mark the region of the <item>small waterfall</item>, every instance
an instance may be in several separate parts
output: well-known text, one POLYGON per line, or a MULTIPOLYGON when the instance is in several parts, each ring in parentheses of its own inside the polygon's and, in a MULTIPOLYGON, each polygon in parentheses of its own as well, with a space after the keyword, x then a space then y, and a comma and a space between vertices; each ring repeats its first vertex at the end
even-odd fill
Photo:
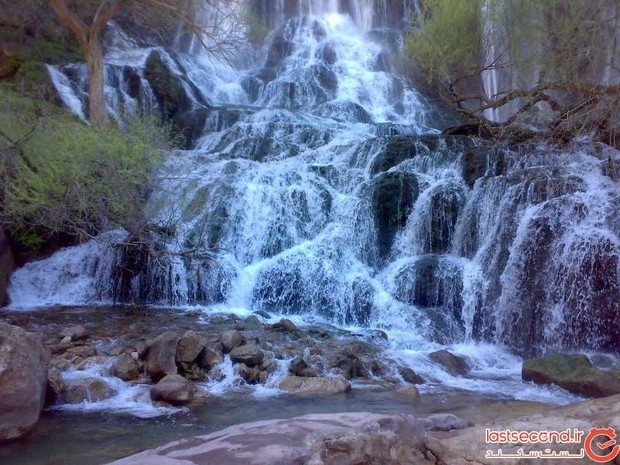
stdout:
MULTIPOLYGON (((165 67, 192 99, 187 112, 207 112, 194 129, 199 134, 190 150, 175 151, 168 156, 147 213, 163 233, 155 236, 161 248, 157 257, 119 245, 102 248, 93 241, 17 270, 11 281, 13 307, 137 300, 156 305, 256 310, 299 315, 340 325, 378 327, 400 335, 403 348, 481 340, 505 345, 522 356, 559 349, 618 350, 617 328, 620 323, 620 190, 613 168, 620 160, 617 152, 591 144, 560 150, 545 146, 516 149, 483 146, 468 137, 442 137, 431 118, 431 107, 390 65, 389 43, 367 36, 371 11, 381 17, 383 5, 412 5, 406 2, 255 2, 255 6, 275 27, 268 37, 260 64, 239 70, 209 62, 203 57, 155 48, 120 50, 107 57, 111 109, 159 104, 143 68, 154 50, 165 67), (119 62, 134 58, 131 70, 142 91, 133 94, 119 62), (355 5, 355 11, 344 10, 344 4, 355 5)), ((84 91, 79 65, 51 70, 68 106, 79 114, 84 91)))

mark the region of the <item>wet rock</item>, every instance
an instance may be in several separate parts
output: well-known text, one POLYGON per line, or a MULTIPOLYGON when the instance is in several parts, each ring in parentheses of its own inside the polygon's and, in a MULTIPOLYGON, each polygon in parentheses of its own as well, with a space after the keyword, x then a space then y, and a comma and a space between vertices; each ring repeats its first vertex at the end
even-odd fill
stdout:
POLYGON ((181 338, 178 343, 175 359, 178 362, 192 363, 196 360, 203 350, 206 344, 206 338, 196 333, 195 331, 189 330, 181 338))
POLYGON ((331 354, 327 357, 327 363, 330 368, 338 369, 346 379, 365 378, 369 378, 369 372, 366 366, 368 360, 369 352, 371 345, 360 342, 356 342, 348 345, 339 352, 331 354))
POLYGON ((178 342, 180 338, 173 332, 169 331, 159 335, 155 339, 150 342, 148 352, 146 356, 146 370, 148 375, 154 380, 158 380, 168 375, 177 374, 177 368, 175 360, 178 342))
MULTIPOLYGON (((620 395, 613 397, 568 405, 547 410, 541 413, 527 415, 521 418, 503 419, 492 425, 492 431, 562 431, 575 429, 581 431, 589 432, 593 425, 605 425, 616 429, 620 428, 620 395)), ((425 442, 425 448, 431 452, 437 459, 436 463, 449 464, 463 464, 468 462, 463 458, 472 457, 471 463, 479 463, 483 465, 491 465, 499 461, 495 459, 484 459, 484 451, 489 449, 485 434, 490 425, 483 425, 451 432, 449 435, 442 431, 436 433, 430 432, 425 442)), ((502 450, 504 454, 522 454, 526 455, 533 451, 540 452, 540 444, 522 443, 502 444, 502 450)), ((528 463, 557 463, 563 460, 543 459, 539 460, 511 459, 506 459, 500 461, 507 465, 524 465, 528 463)), ((563 444, 560 450, 575 454, 581 454, 584 442, 572 444, 563 444)), ((593 463, 585 460, 568 460, 580 464, 593 463)))
POLYGON ((89 336, 89 331, 84 327, 80 325, 67 328, 61 331, 60 335, 61 339, 68 338, 72 341, 76 341, 84 339, 89 336))
POLYGON ((577 354, 572 355, 566 354, 558 354, 525 361, 522 368, 522 378, 527 381, 532 381, 538 384, 555 384, 575 394, 590 397, 605 397, 620 393, 620 371, 606 371, 595 368, 586 356, 577 354))
POLYGON ((235 366, 235 372, 249 384, 258 384, 261 380, 261 370, 256 367, 250 367, 243 363, 241 363, 235 366))
POLYGON ((78 364, 85 359, 96 356, 97 352, 95 348, 91 346, 87 345, 82 345, 78 346, 74 346, 70 347, 65 351, 64 356, 70 359, 75 363, 78 364))
POLYGON ((422 420, 426 431, 450 431, 468 428, 474 426, 473 422, 466 421, 455 415, 451 414, 432 414, 422 420))
POLYGON ((372 184, 372 209, 375 226, 377 230, 380 255, 384 257, 388 255, 396 232, 406 224, 410 211, 418 196, 418 183, 416 175, 408 173, 382 173, 372 184))
POLYGON ((4 229, 0 226, 0 308, 8 304, 8 291, 9 279, 14 267, 14 258, 11 249, 8 235, 4 229))
POLYGON ((105 400, 111 397, 114 393, 113 389, 100 379, 94 378, 84 378, 86 379, 70 380, 65 380, 65 387, 63 401, 70 404, 76 404, 86 402, 96 402, 105 400))
POLYGON ((140 375, 140 365, 138 361, 128 354, 120 354, 115 360, 112 366, 112 374, 117 377, 125 381, 130 381, 136 378, 140 375))
POLYGON ((66 336, 64 337, 63 337, 59 344, 59 348, 67 348, 71 346, 71 343, 72 341, 70 336, 66 336))
POLYGON ((64 396, 65 387, 65 383, 60 370, 56 368, 50 368, 48 371, 47 380, 47 384, 45 404, 48 405, 52 405, 60 402, 64 396))
POLYGON ((227 331, 221 334, 220 341, 223 347, 224 353, 228 353, 243 343, 244 339, 241 333, 235 329, 231 331, 227 331))
POLYGON ((420 394, 418 390, 415 386, 403 386, 398 388, 394 391, 397 396, 412 402, 417 402, 420 398, 420 394))
POLYGON ((289 366, 289 372, 294 375, 300 377, 318 377, 318 372, 315 368, 311 368, 306 361, 301 355, 292 360, 289 366))
POLYGON ((311 415, 285 420, 272 420, 234 426, 222 431, 186 440, 178 441, 122 460, 109 465, 180 465, 184 463, 228 465, 273 465, 278 464, 317 465, 429 465, 436 463, 425 458, 423 448, 425 432, 420 420, 410 415, 387 415, 364 413, 340 413, 334 414, 311 415))
POLYGON ((268 320, 272 318, 267 312, 260 310, 256 311, 253 312, 253 313, 259 316, 268 320))
POLYGON ((32 333, 27 332, 20 328, 0 322, 0 441, 15 439, 29 432, 38 420, 42 409, 45 403, 48 369, 50 358, 50 352, 43 344, 40 336, 32 333))
POLYGON ((262 328, 262 324, 258 317, 255 315, 251 315, 244 320, 244 323, 247 329, 260 329, 262 328))
POLYGON ((182 84, 180 78, 173 73, 166 64, 163 59, 160 51, 155 50, 147 57, 145 68, 145 77, 150 84, 161 108, 165 118, 172 118, 183 113, 191 108, 192 104, 192 99, 182 84))
POLYGON ((186 405, 196 401, 204 397, 204 393, 196 386, 181 376, 175 374, 168 375, 162 379, 155 385, 151 387, 150 396, 153 401, 162 401, 177 406, 186 405))
POLYGON ((228 354, 233 362, 234 363, 243 363, 248 366, 253 367, 261 364, 264 358, 264 352, 254 343, 248 343, 248 344, 236 347, 228 354))
POLYGON ((180 374, 187 379, 191 381, 203 381, 207 378, 205 371, 196 363, 180 362, 180 374))
POLYGON ((303 394, 331 394, 347 392, 351 391, 351 384, 346 380, 339 378, 315 377, 306 377, 288 376, 280 383, 279 388, 292 393, 303 394))
POLYGON ((442 366, 453 376, 465 376, 469 371, 469 366, 464 358, 453 354, 446 350, 441 350, 429 354, 429 359, 442 366))
POLYGON ((297 326, 290 320, 285 318, 283 319, 282 319, 278 322, 272 325, 272 327, 274 330, 286 332, 297 332, 298 330, 297 326))
POLYGON ((422 384, 426 381, 422 377, 418 375, 415 371, 410 368, 406 367, 399 367, 398 371, 405 382, 413 384, 422 384))
POLYGON ((206 347, 202 354, 199 365, 207 369, 211 369, 215 366, 223 362, 223 358, 220 352, 210 347, 206 347))

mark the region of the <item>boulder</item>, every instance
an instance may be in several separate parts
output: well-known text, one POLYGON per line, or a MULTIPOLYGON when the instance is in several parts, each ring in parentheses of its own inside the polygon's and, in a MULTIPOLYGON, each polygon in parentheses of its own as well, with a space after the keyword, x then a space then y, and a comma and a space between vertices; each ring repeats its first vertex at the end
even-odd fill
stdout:
POLYGON ((85 402, 98 402, 110 398, 114 393, 113 389, 100 379, 94 378, 87 378, 83 379, 69 380, 65 379, 65 385, 64 394, 62 398, 63 402, 71 404, 77 404, 85 402))
POLYGON ((297 332, 298 330, 297 326, 290 320, 285 318, 283 319, 282 319, 278 322, 273 324, 272 327, 275 330, 285 332, 297 332))
POLYGON ((178 341, 180 339, 174 332, 168 331, 158 336, 150 342, 148 352, 146 356, 146 370, 148 375, 154 380, 158 380, 168 375, 177 374, 177 367, 175 361, 178 341))
POLYGON ((315 377, 319 376, 319 375, 316 369, 310 367, 306 361, 301 355, 292 360, 289 366, 289 372, 294 375, 300 377, 315 377))
POLYGON ((216 365, 220 364, 223 360, 222 356, 220 352, 214 349, 209 347, 205 347, 199 362, 200 366, 206 369, 212 369, 216 365))
POLYGON ((417 402, 420 398, 420 394, 418 390, 415 386, 405 386, 397 388, 394 392, 399 397, 407 400, 413 402, 417 402))
POLYGON ((243 363, 248 366, 252 367, 261 364, 264 358, 264 352, 254 343, 248 343, 248 344, 236 347, 228 354, 233 362, 234 363, 243 363))
POLYGON ((525 361, 522 368, 522 378, 527 381, 532 381, 538 384, 554 384, 561 387, 574 394, 591 397, 603 397, 620 394, 620 372, 596 369, 585 355, 573 354, 557 354, 525 361))
POLYGON ((224 352, 228 353, 243 343, 244 339, 241 333, 235 329, 231 331, 227 331, 221 334, 220 339, 224 352))
POLYGON ((245 319, 244 323, 247 329, 260 329, 262 328, 262 324, 259 318, 255 315, 251 315, 245 319))
POLYGON ((122 354, 117 357, 112 366, 112 374, 117 377, 125 381, 130 381, 136 378, 140 375, 140 363, 136 360, 131 355, 127 354, 122 354))
POLYGON ((61 371, 57 368, 48 368, 47 383, 46 396, 45 405, 51 405, 61 403, 64 396, 65 388, 65 383, 61 371))
POLYGON ((60 333, 60 339, 68 338, 72 341, 75 341, 87 338, 89 335, 89 331, 84 327, 80 325, 76 325, 68 328, 63 329, 60 333))
POLYGON ((336 414, 318 414, 289 419, 271 420, 233 426, 224 430, 207 435, 180 440, 115 462, 110 465, 182 465, 187 464, 248 465, 303 464, 330 465, 434 465, 435 461, 425 457, 423 447, 425 433, 423 421, 410 415, 389 415, 365 413, 340 413, 336 414))
POLYGON ((192 363, 196 360, 203 350, 206 344, 206 338, 198 334, 194 331, 188 330, 181 338, 178 343, 175 359, 178 362, 192 363))
POLYGON ((186 89, 181 82, 181 78, 174 73, 168 66, 164 60, 160 51, 154 50, 147 58, 145 66, 145 76, 150 85, 161 108, 164 117, 172 119, 190 109, 192 105, 192 100, 186 89))
POLYGON ((20 328, 0 322, 0 441, 15 439, 29 432, 38 420, 45 401, 50 352, 43 344, 40 336, 32 333, 27 332, 20 328))
POLYGON ((422 384, 426 381, 422 377, 418 375, 415 371, 410 368, 406 367, 399 367, 398 369, 399 373, 405 382, 413 384, 422 384))
POLYGON ((235 366, 235 370, 238 375, 242 378, 249 384, 256 384, 260 382, 261 378, 261 370, 256 367, 250 367, 242 363, 240 363, 235 366))
POLYGON ((279 388, 285 391, 298 394, 332 394, 345 392, 349 392, 351 389, 351 384, 347 381, 341 378, 313 377, 308 377, 288 376, 281 381, 279 388))
POLYGON ((469 367, 466 361, 463 357, 457 356, 446 350, 441 350, 429 354, 429 359, 442 366, 453 376, 465 376, 469 371, 469 367))
POLYGON ((153 401, 162 401, 176 406, 184 405, 204 399, 205 395, 199 388, 181 376, 173 374, 165 377, 155 385, 151 387, 150 396, 153 401))

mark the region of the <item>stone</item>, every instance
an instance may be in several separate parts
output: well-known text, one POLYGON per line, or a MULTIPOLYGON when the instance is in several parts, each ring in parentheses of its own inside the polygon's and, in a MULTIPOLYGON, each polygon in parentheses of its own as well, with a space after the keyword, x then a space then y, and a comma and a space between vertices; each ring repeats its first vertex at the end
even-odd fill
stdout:
POLYGON ((115 360, 112 366, 112 374, 117 377, 125 381, 130 381, 136 379, 140 374, 140 365, 138 361, 132 355, 124 354, 120 354, 115 360))
POLYGON ((423 423, 412 415, 389 415, 365 413, 339 413, 335 414, 318 414, 289 419, 271 420, 233 426, 224 430, 207 435, 180 440, 115 462, 109 465, 212 465, 285 465, 434 465, 435 461, 428 461, 423 452, 425 433, 423 423))
POLYGON ((466 361, 463 357, 457 356, 446 350, 441 350, 429 354, 429 359, 442 366, 453 376, 465 376, 469 371, 469 367, 466 361))
POLYGON ((285 318, 283 319, 282 319, 278 322, 273 324, 272 327, 275 330, 285 332, 297 332, 298 330, 297 326, 290 320, 285 318))
POLYGON ((178 342, 180 338, 173 332, 169 331, 161 334, 151 341, 146 358, 146 373, 154 380, 158 380, 168 375, 176 374, 178 371, 175 360, 178 342))
POLYGON ((15 263, 10 244, 8 235, 4 229, 0 226, 0 308, 9 303, 8 292, 9 279, 15 265, 15 263))
POLYGON ((72 340, 70 336, 67 336, 63 337, 59 344, 59 347, 62 348, 67 348, 71 346, 71 344, 72 340))
POLYGON ((100 379, 94 378, 83 378, 85 379, 69 380, 65 379, 65 387, 63 401, 70 404, 77 404, 85 402, 97 402, 105 400, 111 397, 114 393, 113 389, 100 379))
POLYGON ((410 386, 403 386, 398 388, 394 391, 397 396, 408 400, 413 402, 417 402, 420 398, 420 394, 417 388, 414 386, 408 385, 410 386))
POLYGON ((89 335, 89 331, 84 327, 80 325, 66 328, 61 331, 60 336, 63 339, 68 337, 71 341, 75 341, 87 338, 89 335))
POLYGON ((173 374, 167 376, 162 379, 155 385, 151 387, 150 396, 153 401, 162 401, 176 406, 187 405, 204 396, 204 393, 201 393, 199 388, 181 376, 173 374))
POLYGON ((254 314, 259 316, 268 320, 272 318, 270 314, 265 311, 259 310, 253 312, 254 314))
MULTIPOLYGON (((526 465, 530 463, 555 464, 563 460, 506 458, 499 461, 495 458, 486 458, 484 452, 490 449, 496 451, 499 447, 505 455, 521 453, 526 454, 532 451, 544 450, 540 444, 533 443, 501 444, 491 449, 486 441, 486 429, 493 431, 563 431, 576 429, 587 433, 595 426, 615 428, 617 432, 620 427, 620 395, 548 409, 543 412, 529 415, 519 418, 508 418, 496 420, 492 423, 445 433, 441 428, 438 432, 429 431, 424 447, 436 457, 436 463, 451 465, 475 464, 480 465, 495 465, 499 462, 505 465, 526 465)), ((551 451, 566 451, 571 454, 578 454, 582 451, 583 442, 571 444, 552 445, 551 451)), ((595 462, 586 459, 568 461, 582 464, 590 464, 595 462)))
POLYGON ((199 365, 207 369, 211 369, 215 366, 223 362, 223 358, 220 352, 214 349, 209 347, 205 347, 200 360, 199 365))
POLYGON ((262 328, 262 324, 259 318, 255 315, 251 315, 245 319, 244 322, 246 328, 251 329, 260 329, 262 328))
POLYGON ((232 350, 229 355, 233 363, 243 363, 251 367, 261 364, 264 358, 264 352, 254 343, 248 343, 248 344, 237 347, 232 350))
POLYGON ((42 409, 45 403, 48 371, 48 366, 50 359, 50 352, 44 345, 40 336, 26 331, 20 328, 0 322, 0 441, 16 439, 29 432, 34 426, 38 420, 42 409))
POLYGON ((175 359, 178 362, 192 363, 196 360, 203 350, 206 344, 206 338, 198 334, 194 331, 188 330, 181 338, 178 343, 175 359))
POLYGON ((230 330, 232 331, 227 331, 221 334, 220 341, 223 347, 224 352, 228 353, 243 343, 244 339, 242 335, 239 331, 235 330, 230 330))
POLYGON ((399 367, 398 369, 399 373, 405 382, 413 384, 422 384, 426 381, 422 377, 418 375, 415 371, 410 368, 406 367, 399 367))
POLYGON ((285 391, 298 394, 331 394, 347 392, 351 391, 351 384, 347 381, 341 378, 313 377, 308 377, 288 376, 281 381, 279 388, 285 391))
POLYGON ((48 368, 47 382, 46 395, 45 405, 53 405, 61 402, 64 396, 65 386, 64 380, 61 371, 57 368, 48 368))
POLYGON ((591 397, 603 397, 620 394, 620 371, 614 371, 600 370, 593 366, 587 356, 578 354, 557 354, 525 361, 522 368, 522 378, 526 381, 532 381, 538 384, 555 384, 574 394, 591 397))
POLYGON ((163 59, 160 51, 154 50, 147 58, 145 66, 145 77, 151 86, 161 108, 165 118, 174 118, 181 115, 192 107, 192 100, 186 89, 181 82, 181 78, 171 71, 163 59))
MULTIPOLYGON (((81 362, 77 365, 78 370, 82 371, 96 367, 106 367, 110 359, 106 356, 98 355, 87 357, 81 362)), ((106 370, 107 372, 107 367, 106 370)))
POLYGON ((235 370, 238 375, 242 378, 249 384, 256 384, 260 382, 261 378, 261 370, 256 367, 250 367, 242 363, 240 363, 235 366, 235 370))

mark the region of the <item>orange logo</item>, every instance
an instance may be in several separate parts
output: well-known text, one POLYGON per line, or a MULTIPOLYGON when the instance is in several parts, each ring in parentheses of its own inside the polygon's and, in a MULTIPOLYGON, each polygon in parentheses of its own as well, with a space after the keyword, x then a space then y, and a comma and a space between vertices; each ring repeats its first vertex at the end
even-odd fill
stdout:
POLYGON ((607 463, 612 461, 620 455, 620 445, 617 444, 616 438, 617 436, 614 428, 592 428, 587 436, 585 440, 585 451, 588 458, 597 463, 607 463), (609 448, 612 447, 611 451, 605 455, 600 454, 604 454, 604 450, 609 448), (596 447, 599 452, 594 450, 594 445, 596 447), (600 441, 596 439, 600 437, 600 441))

